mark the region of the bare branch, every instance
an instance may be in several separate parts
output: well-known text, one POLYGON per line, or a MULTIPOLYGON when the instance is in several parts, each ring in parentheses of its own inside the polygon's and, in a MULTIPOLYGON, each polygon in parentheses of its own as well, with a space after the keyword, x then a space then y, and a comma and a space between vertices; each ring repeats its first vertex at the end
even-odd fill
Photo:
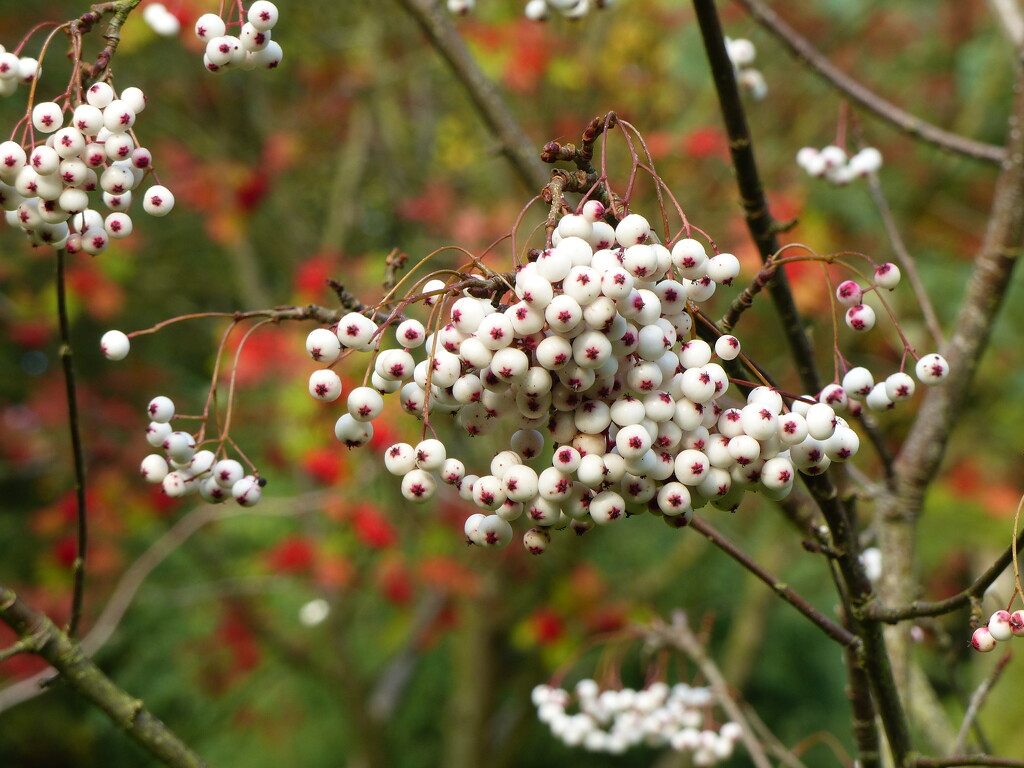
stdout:
POLYGON ((1000 659, 989 675, 978 687, 972 696, 956 739, 953 751, 958 753, 963 750, 969 732, 987 698, 989 693, 996 683, 1012 657, 1012 651, 1008 651, 1000 659))
POLYGON ((736 0, 753 18, 787 47, 794 56, 836 89, 871 113, 915 138, 934 145, 944 150, 991 163, 1000 163, 1006 155, 1004 148, 969 139, 945 130, 918 118, 881 97, 837 68, 807 40, 786 23, 768 6, 760 0, 736 0))
POLYGON ((1017 538, 1015 547, 1010 547, 967 589, 947 599, 932 602, 920 601, 904 606, 886 608, 876 604, 865 606, 864 615, 872 619, 888 623, 895 623, 916 618, 944 615, 969 604, 972 599, 979 599, 1011 563, 1014 550, 1021 551, 1024 547, 1024 531, 1017 538))
POLYGON ((81 645, 57 628, 48 617, 21 601, 12 590, 0 584, 0 619, 32 644, 34 653, 45 659, 59 672, 62 680, 106 713, 112 722, 151 754, 172 768, 201 768, 206 765, 199 756, 163 723, 149 712, 141 701, 131 696, 116 685, 84 654, 81 645))
MULTIPOLYGON (((729 139, 730 150, 747 226, 764 263, 779 250, 776 223, 770 213, 754 155, 753 146, 732 63, 725 48, 724 35, 713 0, 694 0, 694 6, 729 139)), ((817 393, 821 388, 812 347, 801 317, 796 307, 784 270, 776 270, 767 285, 773 305, 783 327, 783 331, 803 387, 809 392, 817 393)))
POLYGON ((662 622, 654 623, 647 631, 648 639, 680 650, 692 659, 699 669, 713 691, 718 702, 725 711, 729 718, 740 726, 743 741, 750 755, 752 763, 758 768, 772 768, 760 742, 754 733, 743 712, 730 695, 729 687, 720 671, 690 628, 684 614, 680 611, 674 614, 670 624, 662 622))
POLYGON ((497 141, 501 151, 509 161, 520 180, 529 189, 536 192, 548 182, 547 174, 539 160, 537 151, 497 90, 480 69, 464 42, 439 4, 430 0, 396 0, 417 23, 435 48, 448 64, 455 76, 466 90, 474 106, 497 141))
POLYGON ((714 544, 766 584, 781 598, 795 607, 831 638, 845 646, 857 646, 859 642, 858 638, 848 630, 824 615, 799 594, 764 569, 706 521, 699 517, 695 516, 689 525, 710 540, 714 544))

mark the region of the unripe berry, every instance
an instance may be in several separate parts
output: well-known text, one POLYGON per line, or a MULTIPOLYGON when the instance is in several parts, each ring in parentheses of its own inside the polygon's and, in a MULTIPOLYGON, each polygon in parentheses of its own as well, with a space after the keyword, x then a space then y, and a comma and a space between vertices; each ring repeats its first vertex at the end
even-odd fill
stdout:
POLYGON ((1011 623, 1011 614, 1005 610, 999 610, 992 614, 988 623, 988 629, 993 639, 997 641, 1005 641, 1010 639, 1013 635, 1011 623))
POLYGON ((589 508, 591 519, 599 525, 606 525, 621 519, 625 516, 625 502, 619 494, 613 491, 602 491, 591 500, 589 508))
POLYGON ((971 643, 973 648, 980 652, 986 653, 994 650, 996 644, 996 640, 992 635, 988 627, 980 627, 973 632, 971 643))
POLYGON ((38 131, 45 134, 50 134, 60 129, 63 124, 63 113, 59 105, 53 102, 42 102, 35 105, 32 111, 32 119, 33 127, 38 131))
POLYGON ((212 13, 208 13, 200 16, 195 25, 195 36, 206 43, 213 38, 223 36, 226 32, 227 28, 225 22, 218 16, 212 13))
POLYGON ((863 399, 869 394, 874 386, 874 380, 872 374, 867 368, 861 367, 856 367, 849 370, 845 375, 842 382, 843 389, 847 392, 848 396, 863 399))
POLYGON ((260 501, 262 494, 262 487, 260 486, 259 479, 252 475, 247 475, 235 483, 231 489, 231 494, 239 505, 245 507, 251 507, 256 505, 260 501))
POLYGON ((727 253, 719 253, 708 260, 706 267, 706 272, 707 276, 716 283, 727 285, 731 284, 734 278, 738 276, 740 269, 739 261, 733 254, 727 253))
POLYGON ((174 429, 170 424, 156 422, 152 422, 147 426, 146 435, 146 439, 149 444, 154 447, 162 447, 163 443, 174 429))
POLYGON ((472 499, 480 508, 495 510, 503 504, 507 497, 502 481, 492 475, 484 475, 476 480, 473 486, 472 499))
POLYGON ((949 374, 950 370, 949 365, 941 355, 935 353, 931 353, 923 356, 919 359, 915 367, 915 372, 918 379, 921 383, 928 385, 934 385, 943 381, 949 374))
POLYGON ((432 474, 422 469, 413 469, 404 475, 401 485, 401 492, 406 499, 415 503, 424 503, 434 496, 436 489, 436 482, 432 474))
POLYGON ((321 369, 313 372, 309 377, 308 390, 311 396, 318 400, 325 402, 332 402, 338 399, 342 393, 342 382, 337 373, 329 369, 321 369))
POLYGON ((860 304, 862 299, 863 292, 859 284, 852 280, 847 280, 840 283, 836 290, 836 296, 839 303, 845 306, 850 307, 860 304))
POLYGON ((314 361, 325 364, 331 364, 338 359, 341 349, 341 344, 337 335, 326 328, 319 328, 311 331, 306 340, 306 348, 309 355, 314 361))
POLYGON ((175 412, 175 407, 173 401, 169 398, 165 396, 157 396, 151 400, 147 407, 147 412, 152 422, 165 423, 169 422, 174 418, 175 412))
POLYGON ((901 274, 899 269, 894 263, 884 263, 875 270, 874 277, 874 281, 877 286, 891 290, 895 289, 899 283, 901 278, 901 274))
POLYGON ((915 383, 914 379, 904 372, 898 372, 890 375, 885 381, 885 389, 887 397, 894 402, 898 402, 909 399, 914 394, 915 388, 915 383))
POLYGON ((530 554, 537 555, 542 554, 550 543, 551 539, 550 533, 545 528, 531 528, 523 535, 523 545, 530 554))
POLYGON ((150 483, 162 483, 169 471, 168 463, 164 457, 157 454, 150 454, 143 459, 140 468, 140 473, 145 480, 150 483))
POLYGON ((647 241, 650 235, 650 226, 647 220, 643 216, 636 214, 629 214, 622 219, 615 228, 616 239, 621 246, 625 248, 647 241))
POLYGON ((277 23, 279 16, 279 11, 275 4, 266 0, 255 0, 250 7, 247 13, 247 20, 251 24, 258 30, 265 31, 272 29, 277 23))
POLYGON ((1013 636, 1024 636, 1024 610, 1016 610, 1011 615, 1010 622, 1011 632, 1013 636))
POLYGON ((244 477, 244 469, 238 461, 231 459, 223 459, 215 464, 212 470, 212 476, 219 487, 226 490, 232 489, 236 483, 244 477))
POLYGON ((388 447, 384 452, 384 461, 386 469, 392 474, 397 476, 406 474, 416 467, 416 455, 415 450, 409 443, 397 443, 388 447))
POLYGON ((359 447, 368 443, 373 436, 373 425, 369 422, 364 423, 356 421, 351 415, 346 413, 339 418, 335 425, 335 432, 336 438, 350 448, 359 447))
POLYGON ((174 206, 175 200, 173 194, 165 187, 161 185, 154 185, 147 190, 143 198, 143 210, 150 215, 157 217, 161 217, 170 213, 174 206))
POLYGON ((870 330, 874 327, 876 318, 874 310, 868 305, 863 304, 859 304, 850 307, 847 311, 845 317, 846 324, 853 330, 862 332, 870 330))
POLYGON ((356 421, 368 422, 380 415, 384 407, 384 400, 377 391, 370 387, 357 387, 350 392, 347 401, 347 407, 349 412, 356 421))
POLYGON ((163 443, 163 447, 167 454, 170 460, 183 464, 191 460, 195 452, 195 439, 191 434, 181 431, 176 431, 169 434, 163 443))
POLYGON ((100 347, 102 352, 107 359, 118 361, 124 359, 127 355, 130 349, 130 341, 126 334, 117 330, 111 330, 103 334, 100 341, 100 347))

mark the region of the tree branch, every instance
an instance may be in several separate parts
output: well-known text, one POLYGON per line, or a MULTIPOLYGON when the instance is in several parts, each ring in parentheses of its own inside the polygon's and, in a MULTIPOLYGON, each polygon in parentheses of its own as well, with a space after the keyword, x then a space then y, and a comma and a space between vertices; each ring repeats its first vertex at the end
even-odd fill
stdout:
POLYGON ((191 748, 146 709, 142 701, 134 698, 118 687, 85 655, 79 643, 57 628, 46 615, 28 606, 9 588, 0 584, 0 619, 33 645, 32 651, 47 661, 60 673, 61 679, 108 715, 112 722, 152 755, 173 768, 202 768, 206 764, 191 748))
POLYGON ((781 598, 792 605, 809 619, 829 637, 845 646, 857 646, 860 642, 853 633, 827 617, 819 611, 803 597, 764 569, 706 521, 698 516, 694 516, 689 526, 700 533, 767 585, 781 598))
POLYGON ((1010 547, 967 589, 947 599, 932 602, 920 601, 904 606, 886 607, 876 603, 864 607, 864 615, 874 620, 892 624, 915 618, 944 615, 968 604, 973 599, 979 599, 1011 563, 1014 549, 1019 553, 1024 547, 1024 530, 1018 536, 1015 546, 1010 547))
POLYGON ((82 613, 85 585, 85 572, 88 536, 86 478, 84 450, 81 438, 75 375, 70 334, 70 323, 67 305, 65 273, 66 251, 62 248, 57 251, 56 266, 57 309, 60 333, 60 355, 65 384, 65 395, 68 412, 69 434, 74 466, 77 531, 77 549, 73 567, 73 586, 71 612, 67 632, 73 638, 77 633, 82 613))
POLYGON ((536 192, 548 182, 548 176, 538 158, 538 152, 494 86, 480 69, 469 50, 440 4, 429 0, 396 0, 399 4, 416 22, 440 55, 445 59, 455 76, 464 87, 474 106, 489 130, 498 142, 499 148, 511 164, 520 181, 531 191, 536 192))
POLYGON ((713 691, 716 699, 731 720, 737 723, 741 729, 742 739, 750 755, 752 764, 758 768, 770 768, 771 764, 743 712, 730 695, 729 687, 722 674, 688 625, 685 615, 680 610, 673 614, 671 623, 658 622, 651 625, 647 630, 648 642, 652 641, 678 649, 690 657, 697 666, 713 691))
POLYGON ((973 694, 956 738, 953 751, 958 752, 963 750, 969 732, 987 698, 989 693, 996 683, 1012 657, 1012 651, 1008 651, 1000 659, 989 675, 978 687, 973 694))
MULTIPOLYGON (((725 48, 724 35, 713 0, 694 0, 694 6, 730 143, 730 150, 747 226, 764 262, 778 251, 777 226, 770 213, 754 155, 753 146, 732 63, 725 48)), ((821 388, 812 346, 794 301, 784 269, 776 271, 767 285, 771 299, 780 321, 803 387, 808 393, 817 393, 821 388)))
POLYGON ((1006 156, 1004 148, 966 138, 933 125, 907 112, 873 92, 837 68, 807 40, 785 22, 768 6, 760 0, 736 0, 760 24, 788 48, 791 54, 836 89, 869 112, 915 138, 950 152, 991 163, 1001 163, 1006 156))

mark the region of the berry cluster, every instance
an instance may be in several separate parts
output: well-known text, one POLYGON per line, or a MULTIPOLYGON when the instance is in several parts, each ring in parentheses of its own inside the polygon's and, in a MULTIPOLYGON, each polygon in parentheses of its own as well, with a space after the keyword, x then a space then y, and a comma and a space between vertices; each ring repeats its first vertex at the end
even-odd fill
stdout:
MULTIPOLYGON (((729 286, 739 273, 739 260, 729 252, 708 255, 702 243, 686 236, 668 248, 658 243, 645 218, 629 213, 612 228, 602 203, 592 200, 559 220, 548 247, 511 276, 494 278, 496 295, 483 299, 455 281, 428 280, 418 298, 444 319, 431 334, 421 321, 394 313, 379 324, 365 313, 349 312, 335 327, 315 329, 307 338, 307 353, 326 367, 311 374, 308 391, 316 399, 332 403, 342 396, 342 381, 331 365, 358 350, 374 355, 370 381, 347 395, 347 412, 336 421, 335 436, 351 448, 369 443, 386 394, 396 393, 405 412, 424 421, 424 438, 434 414, 448 414, 471 436, 486 434, 504 423, 516 430, 483 474, 472 474, 439 438, 392 445, 385 450, 385 468, 402 479, 401 492, 410 501, 423 503, 434 496, 441 480, 482 510, 466 520, 466 538, 484 547, 504 546, 513 536, 511 522, 521 517, 532 526, 523 539, 529 552, 543 552, 551 530, 571 527, 579 533, 648 509, 673 526, 686 525, 695 509, 708 504, 734 511, 748 490, 780 500, 791 491, 797 472, 816 474, 857 454, 859 436, 838 413, 865 397, 869 407, 888 406, 913 394, 914 380, 901 372, 876 385, 869 371, 858 367, 814 397, 788 399, 767 386, 751 387, 742 403, 729 400, 731 381, 724 367, 740 355, 740 340, 727 334, 708 342, 695 336, 694 313, 722 285, 729 286), (391 330, 398 347, 380 349, 387 328, 391 330)), ((917 365, 920 381, 937 384, 948 368, 938 355, 927 355, 917 365)), ((899 270, 884 264, 875 279, 888 287, 899 270)), ((867 314, 858 298, 856 318, 867 314)))
MULTIPOLYGON (((104 252, 110 240, 128 237, 134 228, 129 213, 134 191, 154 169, 151 151, 138 145, 133 129, 138 115, 145 109, 146 99, 140 88, 130 87, 118 94, 108 82, 97 82, 87 89, 84 102, 66 108, 53 101, 38 103, 31 109, 29 135, 42 134, 47 138, 34 145, 31 141, 25 146, 12 140, 0 143, 0 203, 6 211, 7 222, 24 230, 35 245, 46 244, 73 253, 81 251, 94 255, 104 252), (90 206, 90 194, 101 190, 103 204, 110 212, 105 216, 90 206)), ((164 216, 172 210, 175 198, 166 187, 158 184, 149 187, 142 198, 142 208, 152 216, 164 216)))
POLYGON ((1014 637, 1024 637, 1024 610, 1018 610, 1011 613, 1006 610, 999 610, 992 614, 987 625, 977 628, 973 633, 971 643, 973 648, 980 652, 989 652, 994 650, 998 641, 1007 641, 1014 637))
MULTIPOLYGON (((528 19, 536 21, 546 21, 553 12, 570 19, 579 19, 584 17, 593 9, 599 10, 607 7, 612 4, 612 0, 528 0, 524 8, 524 14, 528 19)), ((447 0, 447 8, 452 14, 465 15, 473 11, 477 0, 447 0)))
POLYGON ((271 39, 271 31, 278 21, 279 13, 275 4, 266 0, 255 0, 247 10, 245 22, 239 20, 240 30, 238 35, 228 35, 228 24, 217 14, 210 13, 202 15, 195 23, 195 36, 206 44, 203 60, 206 70, 216 73, 232 69, 254 70, 259 68, 274 69, 282 62, 283 54, 280 44, 271 39))
POLYGON ((170 423, 176 414, 173 401, 165 396, 158 396, 148 404, 147 413, 151 421, 147 427, 146 438, 150 445, 164 450, 165 455, 155 453, 147 455, 141 463, 140 472, 143 478, 150 483, 161 483, 166 496, 177 498, 196 493, 207 502, 218 503, 234 498, 241 506, 254 507, 260 500, 265 480, 254 474, 246 474, 241 462, 223 457, 219 461, 215 452, 207 449, 197 450, 197 437, 186 431, 175 431, 170 423))
POLYGON ((741 727, 735 722, 726 722, 717 729, 708 719, 708 713, 715 701, 711 690, 681 683, 671 686, 659 681, 640 691, 628 688, 602 690, 593 679, 585 679, 576 684, 575 693, 578 713, 567 713, 572 697, 566 690, 545 685, 536 686, 532 693, 532 701, 538 712, 538 718, 550 727, 553 734, 568 746, 581 747, 590 751, 620 754, 634 746, 643 745, 656 748, 666 746, 688 754, 694 766, 710 766, 729 758, 741 736, 741 727))
POLYGON ((37 59, 30 57, 22 57, 12 52, 8 52, 4 47, 0 45, 0 96, 9 96, 15 93, 19 84, 30 85, 41 76, 41 68, 37 59))
POLYGON ((801 148, 796 157, 797 164, 810 175, 817 178, 823 178, 838 186, 843 186, 858 178, 877 172, 882 167, 882 156, 878 149, 871 147, 866 147, 850 157, 840 146, 830 145, 819 150, 812 147, 801 148))
POLYGON ((168 10, 164 4, 156 2, 146 5, 142 10, 142 18, 156 34, 166 37, 175 37, 180 31, 181 23, 176 15, 168 10))
POLYGON ((761 72, 751 66, 756 58, 756 49, 752 42, 746 39, 732 39, 725 37, 726 50, 735 70, 737 80, 742 87, 749 91, 752 97, 759 100, 764 98, 767 94, 767 84, 761 72))

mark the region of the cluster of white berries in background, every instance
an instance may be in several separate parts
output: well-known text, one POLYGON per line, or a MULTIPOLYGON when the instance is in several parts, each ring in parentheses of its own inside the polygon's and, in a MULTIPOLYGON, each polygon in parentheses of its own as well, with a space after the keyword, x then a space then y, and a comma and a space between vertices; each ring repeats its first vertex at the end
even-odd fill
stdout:
POLYGON ((741 38, 733 39, 726 37, 725 42, 727 53, 734 67, 738 83, 750 93, 752 97, 759 100, 764 98, 767 94, 767 84, 761 72, 751 66, 756 58, 756 48, 750 40, 741 38))
POLYGON ((987 625, 980 627, 974 631, 971 642, 973 648, 980 652, 991 652, 996 646, 998 641, 1006 641, 1014 637, 1024 637, 1024 610, 1017 610, 1012 613, 1006 610, 999 610, 992 614, 987 625))
POLYGON ((878 171, 882 165, 882 156, 879 150, 873 147, 866 147, 850 157, 845 150, 835 145, 829 145, 819 150, 812 147, 802 147, 796 155, 797 164, 810 175, 817 178, 823 178, 838 186, 843 186, 858 178, 867 176, 878 171))
POLYGON ((168 10, 163 3, 152 3, 142 8, 142 18, 156 34, 166 37, 175 37, 180 31, 181 24, 177 16, 168 10))
POLYGON ((532 693, 532 701, 542 722, 548 725, 554 735, 569 747, 581 747, 589 751, 621 754, 631 747, 641 745, 654 748, 669 746, 677 751, 688 753, 694 766, 709 766, 730 758, 743 732, 737 723, 727 722, 718 727, 709 722, 708 713, 716 701, 710 689, 678 683, 672 686, 659 681, 640 691, 628 688, 602 690, 593 679, 583 679, 574 687, 578 711, 571 714, 567 711, 573 698, 566 690, 545 685, 536 686, 532 693))
MULTIPOLYGON (((646 218, 630 213, 612 228, 599 201, 590 201, 558 222, 550 247, 517 271, 505 305, 466 294, 452 297, 441 280, 425 282, 423 304, 443 303, 443 324, 432 334, 418 319, 393 317, 384 328, 363 313, 350 312, 333 327, 316 329, 307 337, 307 353, 324 367, 311 374, 308 392, 319 401, 332 402, 342 398, 342 381, 332 367, 345 350, 374 354, 371 380, 346 395, 346 412, 335 422, 335 436, 350 448, 367 444, 373 436, 373 421, 384 409, 384 395, 396 394, 406 413, 435 425, 446 414, 471 437, 508 426, 510 442, 484 468, 470 468, 437 438, 388 446, 383 457, 386 468, 401 479, 401 493, 413 503, 431 499, 443 482, 480 508, 465 523, 467 540, 485 547, 504 546, 514 537, 511 523, 522 517, 529 527, 522 542, 531 553, 543 552, 553 531, 570 527, 578 533, 648 510, 674 526, 686 525, 697 507, 735 510, 748 490, 780 500, 791 491, 797 471, 815 475, 856 454, 860 438, 839 414, 858 398, 887 397, 887 404, 911 396, 915 382, 902 373, 876 385, 867 369, 852 369, 844 382, 789 404, 770 387, 754 387, 740 403, 731 399, 729 378, 722 364, 740 356, 740 341, 726 334, 711 344, 693 336, 693 309, 738 276, 740 263, 731 253, 708 255, 701 241, 683 237, 669 248, 657 243, 646 218), (386 330, 398 345, 382 349, 386 330)), ((922 379, 934 384, 946 374, 945 362, 930 354, 922 379)))
MULTIPOLYGON (((524 9, 524 14, 528 19, 536 21, 545 21, 554 13, 569 19, 576 19, 583 18, 592 10, 601 10, 611 5, 614 0, 527 0, 524 9)), ((473 11, 477 0, 447 0, 447 7, 450 13, 461 15, 465 15, 473 11)))
POLYGON ((274 69, 282 62, 283 54, 280 44, 271 39, 271 31, 278 21, 279 13, 275 4, 266 0, 257 0, 250 5, 237 36, 228 33, 228 25, 219 15, 211 13, 204 14, 195 22, 195 36, 206 44, 203 61, 207 70, 214 73, 234 69, 252 70, 260 68, 274 69))
POLYGON ((197 450, 196 438, 191 432, 174 430, 171 422, 175 415, 174 401, 165 396, 157 396, 148 404, 147 413, 151 421, 147 427, 146 438, 151 447, 163 449, 164 454, 154 453, 147 455, 141 462, 140 473, 147 482, 161 485, 167 496, 176 498, 197 494, 208 503, 220 503, 232 498, 242 506, 251 507, 260 501, 264 481, 256 475, 246 473, 241 463, 232 459, 219 459, 212 450, 197 450))
POLYGON ((0 45, 0 96, 9 96, 15 93, 19 85, 29 85, 41 75, 41 68, 37 59, 30 57, 23 57, 8 51, 0 45))
MULTIPOLYGON (((107 248, 111 239, 127 238, 134 228, 129 212, 135 192, 153 168, 153 156, 146 147, 137 146, 133 128, 147 101, 140 88, 130 87, 117 94, 110 84, 99 81, 86 90, 85 100, 68 113, 56 102, 37 102, 30 114, 31 124, 37 138, 47 137, 27 149, 15 141, 0 142, 0 201, 10 225, 21 228, 35 245, 46 244, 73 253, 82 251, 96 256, 107 248), (105 215, 91 206, 96 192, 100 192, 103 206, 110 212, 105 215)), ((164 216, 172 210, 175 198, 167 188, 158 184, 149 187, 142 195, 142 209, 152 216, 164 216)))

